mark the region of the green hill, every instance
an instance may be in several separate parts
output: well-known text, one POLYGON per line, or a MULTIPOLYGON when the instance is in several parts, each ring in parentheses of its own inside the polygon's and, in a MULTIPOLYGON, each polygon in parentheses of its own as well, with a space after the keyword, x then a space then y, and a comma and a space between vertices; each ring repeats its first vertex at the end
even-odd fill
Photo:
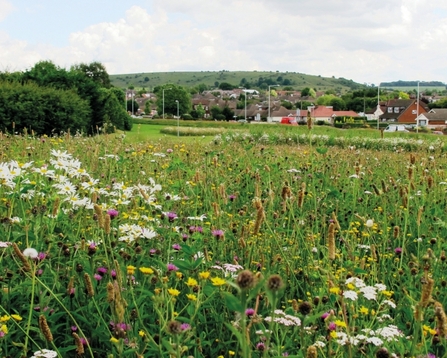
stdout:
POLYGON ((268 85, 275 84, 293 87, 294 90, 299 90, 307 87, 316 89, 318 91, 325 91, 331 89, 342 93, 354 89, 361 88, 365 85, 343 78, 330 78, 304 74, 296 72, 262 71, 202 71, 198 72, 155 72, 128 74, 122 74, 110 75, 111 83, 115 86, 124 89, 132 84, 137 89, 143 88, 150 90, 159 85, 170 83, 180 85, 187 87, 192 87, 202 84, 207 85, 209 89, 213 89, 222 83, 228 83, 236 87, 240 86, 242 83, 246 83, 245 87, 266 89, 268 85))

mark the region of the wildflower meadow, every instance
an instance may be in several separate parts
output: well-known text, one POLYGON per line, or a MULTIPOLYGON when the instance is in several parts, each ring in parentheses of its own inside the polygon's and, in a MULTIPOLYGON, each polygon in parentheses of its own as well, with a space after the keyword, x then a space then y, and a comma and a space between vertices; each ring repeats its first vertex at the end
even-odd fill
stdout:
POLYGON ((329 139, 308 134, 278 138, 278 134, 224 134, 208 140, 182 142, 182 136, 134 143, 119 135, 42 137, 0 135, 0 357, 254 357, 446 357, 447 326, 446 214, 447 158, 442 142, 394 140, 329 139))

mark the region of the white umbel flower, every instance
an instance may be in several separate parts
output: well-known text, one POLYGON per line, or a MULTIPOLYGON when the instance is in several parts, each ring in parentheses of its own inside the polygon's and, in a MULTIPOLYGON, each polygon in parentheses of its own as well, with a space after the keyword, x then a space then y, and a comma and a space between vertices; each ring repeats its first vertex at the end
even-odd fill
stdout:
POLYGON ((32 248, 26 248, 23 252, 23 254, 24 256, 32 259, 36 259, 38 256, 38 251, 36 249, 32 248))

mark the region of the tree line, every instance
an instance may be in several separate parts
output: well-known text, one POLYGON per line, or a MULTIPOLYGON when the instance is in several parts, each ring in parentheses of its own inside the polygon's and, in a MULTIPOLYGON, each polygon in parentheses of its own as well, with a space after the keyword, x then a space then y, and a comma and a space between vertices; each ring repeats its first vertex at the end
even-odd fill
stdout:
POLYGON ((52 135, 64 132, 69 132, 73 134, 77 132, 91 134, 101 132, 110 132, 116 129, 127 130, 132 129, 132 120, 125 109, 123 100, 125 95, 122 90, 111 85, 108 73, 103 65, 97 62, 74 65, 68 70, 59 67, 50 61, 42 61, 37 63, 30 69, 23 72, 0 72, 0 130, 6 132, 33 132, 38 135, 52 135))

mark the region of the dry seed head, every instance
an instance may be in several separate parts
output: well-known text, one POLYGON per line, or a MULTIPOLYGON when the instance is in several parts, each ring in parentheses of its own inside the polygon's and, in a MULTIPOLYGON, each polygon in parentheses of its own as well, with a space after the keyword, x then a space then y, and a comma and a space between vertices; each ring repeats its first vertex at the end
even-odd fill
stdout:
POLYGON ((441 303, 437 301, 434 304, 435 315, 436 319, 436 323, 438 334, 440 337, 445 338, 447 337, 447 318, 445 312, 441 303))
POLYGON ((398 238, 400 231, 400 227, 398 226, 394 226, 393 233, 393 238, 396 239, 398 238))
POLYGON ((256 282, 254 274, 251 271, 247 270, 242 270, 238 275, 236 279, 236 283, 242 290, 246 290, 250 289, 254 287, 256 282))
POLYGON ((382 190, 384 193, 388 192, 388 187, 385 181, 385 180, 382 179, 381 182, 382 190))
POLYGON ((408 177, 410 181, 413 177, 413 168, 414 167, 410 166, 408 168, 408 177))
POLYGON ((169 321, 167 325, 167 329, 168 333, 173 334, 171 335, 176 335, 181 333, 182 332, 181 323, 177 321, 169 321))
POLYGON ((55 217, 57 216, 59 210, 60 198, 58 197, 57 196, 53 204, 52 212, 52 216, 55 217))
POLYGON ((85 273, 84 276, 84 281, 88 295, 91 297, 95 296, 94 295, 94 291, 91 279, 89 274, 87 273, 85 273))
POLYGON ((91 199, 92 203, 96 204, 95 203, 97 202, 98 196, 96 192, 93 192, 92 195, 91 199))
POLYGON ((332 212, 332 219, 335 225, 335 228, 340 231, 341 229, 341 227, 338 220, 336 215, 335 212, 332 212))
POLYGON ((283 288, 284 284, 283 280, 282 279, 280 275, 274 274, 275 275, 271 275, 267 280, 267 289, 270 291, 275 292, 283 288))
POLYGON ((432 278, 428 278, 425 280, 425 284, 422 285, 422 290, 421 299, 420 303, 422 307, 426 307, 431 303, 432 299, 432 293, 434 285, 434 281, 432 278))
POLYGON ((94 211, 97 217, 98 225, 101 228, 105 227, 104 226, 104 220, 102 211, 100 206, 96 204, 94 204, 94 211))
POLYGON ((328 229, 328 236, 327 240, 328 250, 328 254, 329 260, 335 260, 335 224, 332 222, 331 222, 328 229))
POLYGON ((115 299, 114 285, 110 282, 108 282, 107 285, 107 302, 113 302, 115 299))
POLYGON ((377 186, 374 184, 372 184, 372 187, 376 195, 381 195, 381 193, 377 186))
POLYGON ((417 217, 417 226, 420 226, 423 210, 423 206, 421 206, 420 208, 419 206, 417 217))
POLYGON ((80 355, 84 354, 84 347, 80 338, 78 334, 74 332, 73 331, 72 335, 75 341, 76 348, 76 352, 79 356, 80 355))
POLYGON ((306 358, 317 358, 317 349, 316 347, 312 345, 307 348, 306 354, 306 358))
POLYGON ((304 301, 300 303, 298 307, 298 310, 301 314, 305 316, 309 314, 311 312, 312 308, 312 307, 311 303, 307 301, 304 301))
POLYGON ((27 272, 31 271, 31 267, 29 262, 20 249, 16 243, 12 243, 13 250, 15 254, 22 263, 22 270, 26 272, 27 272))
POLYGON ((67 287, 67 294, 70 295, 72 294, 74 286, 74 277, 73 275, 70 279, 70 280, 67 287))
POLYGON ((45 316, 44 315, 40 315, 39 318, 39 326, 40 330, 48 342, 52 342, 53 340, 53 336, 49 327, 45 316))
POLYGON ((428 189, 432 189, 433 187, 434 181, 432 176, 428 176, 427 179, 427 183, 428 189))
POLYGON ((110 234, 111 230, 111 216, 109 214, 105 214, 104 221, 104 230, 106 234, 110 234))

